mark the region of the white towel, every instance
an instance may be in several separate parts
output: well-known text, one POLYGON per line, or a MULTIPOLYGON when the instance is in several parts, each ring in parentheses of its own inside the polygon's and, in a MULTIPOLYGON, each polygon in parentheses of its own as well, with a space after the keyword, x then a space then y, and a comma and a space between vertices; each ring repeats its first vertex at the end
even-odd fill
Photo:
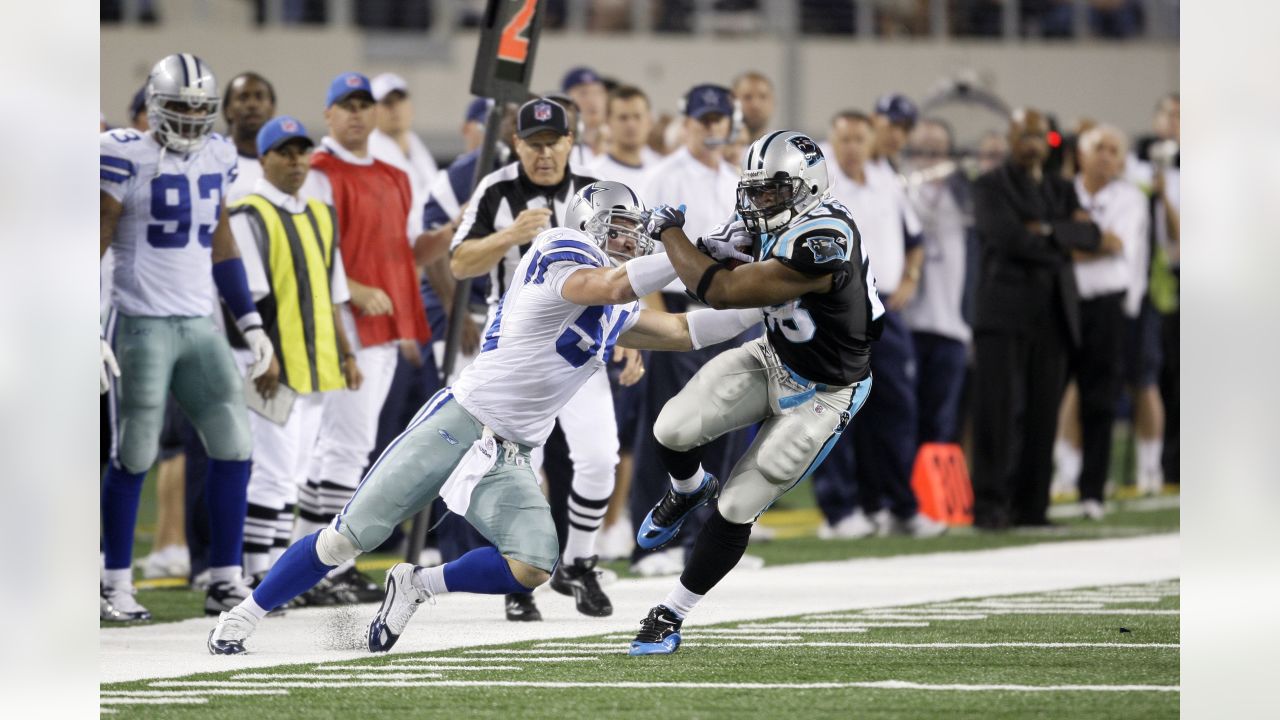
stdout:
POLYGON ((497 446, 495 438, 491 430, 486 427, 481 437, 475 441, 461 459, 441 488, 440 495, 450 510, 456 514, 465 517, 470 504, 472 494, 477 484, 494 466, 497 460, 497 446))

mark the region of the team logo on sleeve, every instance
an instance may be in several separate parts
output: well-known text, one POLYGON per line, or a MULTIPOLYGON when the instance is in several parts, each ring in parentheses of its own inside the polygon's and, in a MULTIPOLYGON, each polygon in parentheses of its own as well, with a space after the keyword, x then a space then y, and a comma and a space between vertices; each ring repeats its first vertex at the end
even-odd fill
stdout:
POLYGON ((803 153, 807 168, 811 167, 817 163, 822 157, 820 150, 817 146, 810 138, 802 136, 794 136, 787 141, 798 150, 803 153))
POLYGON ((821 265, 833 261, 842 261, 848 256, 844 247, 843 238, 837 238, 826 236, 815 236, 804 240, 803 246, 808 249, 813 256, 815 264, 821 265))

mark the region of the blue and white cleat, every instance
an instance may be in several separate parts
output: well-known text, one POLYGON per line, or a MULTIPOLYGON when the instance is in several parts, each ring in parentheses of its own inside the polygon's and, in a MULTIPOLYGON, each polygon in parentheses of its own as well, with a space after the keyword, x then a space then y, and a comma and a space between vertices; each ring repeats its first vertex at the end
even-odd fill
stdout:
POLYGON ((207 648, 211 654, 225 655, 243 654, 247 652, 244 643, 254 630, 258 621, 253 615, 238 606, 221 613, 217 624, 210 633, 207 640, 207 648))
POLYGON ((368 647, 371 652, 387 652, 393 647, 419 606, 433 597, 426 589, 417 586, 413 576, 418 567, 408 563, 399 563, 391 568, 386 574, 385 595, 382 605, 370 624, 368 634, 368 647))
POLYGON ((636 543, 643 549, 654 549, 665 545, 678 533, 683 522, 690 513, 717 496, 719 488, 718 480, 711 473, 705 473, 702 484, 692 493, 680 493, 671 488, 658 504, 646 515, 637 533, 636 543))
POLYGON ((653 607, 648 616, 641 621, 641 629, 631 644, 629 652, 630 656, 655 655, 665 655, 674 653, 681 644, 681 636, 680 632, 682 621, 673 611, 663 605, 653 607))

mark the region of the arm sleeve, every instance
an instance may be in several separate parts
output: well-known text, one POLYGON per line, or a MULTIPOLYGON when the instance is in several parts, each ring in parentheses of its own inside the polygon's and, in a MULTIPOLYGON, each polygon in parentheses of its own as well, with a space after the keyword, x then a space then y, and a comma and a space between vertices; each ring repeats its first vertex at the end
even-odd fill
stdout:
MULTIPOLYGON (((138 182, 138 168, 133 159, 129 156, 128 149, 129 142, 120 142, 111 134, 122 131, 111 131, 100 135, 100 189, 123 204, 125 196, 131 192, 138 182)), ((138 134, 134 131, 129 131, 132 135, 124 134, 120 137, 132 137, 138 134)))
POLYGON ((350 298, 349 287, 347 283, 345 269, 342 260, 341 253, 335 251, 330 276, 330 298, 332 303, 339 304, 349 302, 350 298))
POLYGON ((904 189, 898 186, 898 196, 902 217, 905 249, 909 251, 923 243, 923 225, 904 189))
POLYGON ((257 226, 250 218, 248 212, 241 212, 230 215, 229 224, 243 262, 249 290, 256 304, 270 293, 270 287, 261 255, 257 226))
POLYGON ((838 272, 845 269, 849 258, 850 236, 848 227, 842 230, 827 226, 823 226, 802 232, 790 238, 784 236, 779 242, 780 246, 774 256, 786 266, 803 273, 813 276, 838 272))
POLYGON ((599 256, 598 250, 579 240, 562 238, 548 243, 531 252, 535 253, 527 267, 526 281, 535 284, 546 283, 557 296, 562 296, 563 287, 569 276, 580 269, 604 267, 604 263, 599 256))

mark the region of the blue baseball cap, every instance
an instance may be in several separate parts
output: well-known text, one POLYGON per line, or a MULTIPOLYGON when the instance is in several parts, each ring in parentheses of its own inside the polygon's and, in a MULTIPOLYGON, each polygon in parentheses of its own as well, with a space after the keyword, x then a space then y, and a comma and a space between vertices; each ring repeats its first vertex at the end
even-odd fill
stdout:
POLYGON ((492 101, 488 98, 476 97, 468 104, 465 116, 465 122, 485 123, 489 109, 492 105, 492 101))
POLYGON ((881 95, 875 106, 875 113, 885 115, 893 123, 914 126, 918 117, 918 110, 914 103, 904 95, 897 93, 881 95))
POLYGON ((330 84, 326 100, 326 107, 329 107, 356 93, 364 93, 370 101, 374 101, 374 97, 369 79, 362 74, 353 72, 339 74, 330 84))
POLYGON ((732 93, 728 88, 718 85, 708 84, 694 86, 685 96, 684 114, 697 120, 710 113, 717 113, 731 118, 734 113, 734 102, 732 93))
POLYGON ((146 87, 144 84, 134 95, 131 100, 129 107, 129 119, 131 120, 144 110, 146 105, 146 87))
POLYGON ((278 116, 265 123, 260 130, 256 139, 256 145, 259 157, 265 156, 270 151, 289 141, 298 140, 305 141, 307 147, 313 147, 315 143, 309 138, 303 125, 293 117, 287 116, 278 116))
POLYGON ((568 71, 563 77, 561 88, 563 92, 567 92, 572 88, 578 85, 603 82, 601 78, 593 69, 584 66, 574 68, 568 71))

